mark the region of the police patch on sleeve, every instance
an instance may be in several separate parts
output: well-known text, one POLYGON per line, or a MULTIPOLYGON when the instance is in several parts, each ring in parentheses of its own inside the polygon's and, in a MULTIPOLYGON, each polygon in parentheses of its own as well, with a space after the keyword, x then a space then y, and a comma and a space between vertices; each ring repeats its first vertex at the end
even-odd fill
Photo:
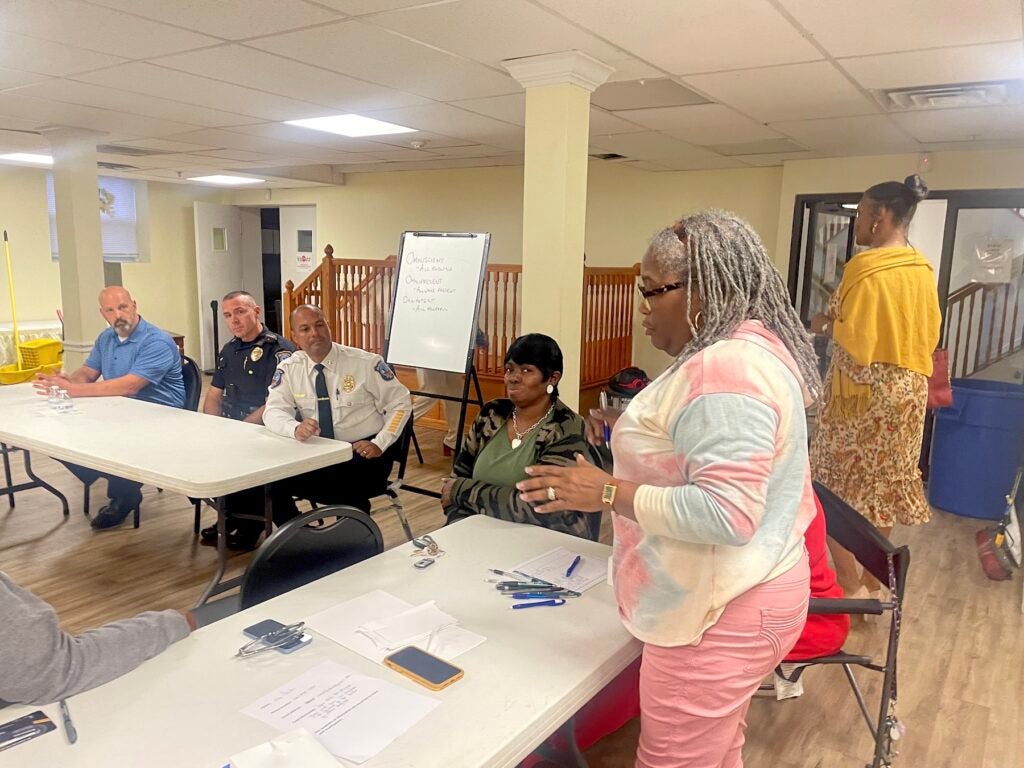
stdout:
POLYGON ((388 364, 384 360, 380 360, 375 367, 376 372, 380 375, 383 380, 390 381, 395 378, 394 372, 388 364))
POLYGON ((283 377, 283 371, 278 368, 274 372, 269 388, 275 388, 281 384, 283 377))
POLYGON ((292 352, 288 350, 283 349, 276 352, 275 356, 279 364, 283 361, 291 356, 292 352))

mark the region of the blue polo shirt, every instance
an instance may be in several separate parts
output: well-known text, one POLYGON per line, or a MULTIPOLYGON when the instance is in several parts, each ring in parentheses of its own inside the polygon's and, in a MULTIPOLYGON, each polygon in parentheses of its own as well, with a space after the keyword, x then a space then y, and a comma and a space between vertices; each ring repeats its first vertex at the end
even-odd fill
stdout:
POLYGON ((183 407, 185 403, 185 393, 180 352, 170 335, 140 318, 138 324, 130 336, 122 342, 113 329, 108 327, 99 335, 85 364, 89 368, 99 371, 104 380, 110 380, 132 373, 150 382, 133 397, 144 401, 176 407, 183 407))

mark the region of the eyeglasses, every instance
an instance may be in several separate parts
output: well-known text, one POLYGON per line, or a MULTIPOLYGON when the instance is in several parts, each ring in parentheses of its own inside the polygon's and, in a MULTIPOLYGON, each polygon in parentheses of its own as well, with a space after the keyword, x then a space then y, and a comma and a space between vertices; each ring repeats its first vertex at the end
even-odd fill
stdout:
POLYGON ((288 625, 255 639, 238 650, 235 656, 244 658, 259 654, 277 648, 281 647, 301 638, 304 632, 304 622, 300 622, 288 625))
POLYGON ((639 295, 640 306, 650 312, 650 303, 649 298, 684 287, 688 284, 684 281, 680 281, 663 285, 659 287, 651 289, 646 289, 639 283, 635 284, 639 295))

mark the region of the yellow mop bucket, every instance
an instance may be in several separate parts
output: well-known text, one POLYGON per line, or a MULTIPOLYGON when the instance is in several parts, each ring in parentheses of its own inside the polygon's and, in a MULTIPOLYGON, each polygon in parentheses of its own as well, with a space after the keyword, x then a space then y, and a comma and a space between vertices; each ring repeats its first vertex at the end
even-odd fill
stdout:
POLYGON ((21 383, 31 380, 38 373, 53 373, 61 370, 62 342, 49 339, 39 339, 22 343, 19 337, 8 234, 4 229, 3 236, 5 257, 10 297, 15 353, 15 363, 0 367, 0 385, 7 385, 21 383))

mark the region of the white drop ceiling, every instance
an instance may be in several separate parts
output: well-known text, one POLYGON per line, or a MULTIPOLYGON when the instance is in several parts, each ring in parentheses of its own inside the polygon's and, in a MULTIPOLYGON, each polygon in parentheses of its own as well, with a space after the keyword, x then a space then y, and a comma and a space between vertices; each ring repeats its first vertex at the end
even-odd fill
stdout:
POLYGON ((100 160, 133 166, 119 175, 171 180, 218 172, 265 175, 275 187, 313 184, 333 173, 521 164, 524 139, 525 94, 500 64, 505 59, 576 49, 615 68, 611 80, 594 94, 591 115, 591 153, 620 154, 630 166, 652 172, 779 165, 791 159, 989 147, 1024 147, 1024 106, 1018 104, 886 112, 873 91, 1024 78, 1022 0, 631 0, 43 0, 0 0, 0 152, 48 151, 38 128, 57 125, 87 128, 105 134, 97 141, 153 154, 101 153, 100 160), (282 125, 280 121, 352 112, 418 129, 413 134, 353 139, 282 125))

